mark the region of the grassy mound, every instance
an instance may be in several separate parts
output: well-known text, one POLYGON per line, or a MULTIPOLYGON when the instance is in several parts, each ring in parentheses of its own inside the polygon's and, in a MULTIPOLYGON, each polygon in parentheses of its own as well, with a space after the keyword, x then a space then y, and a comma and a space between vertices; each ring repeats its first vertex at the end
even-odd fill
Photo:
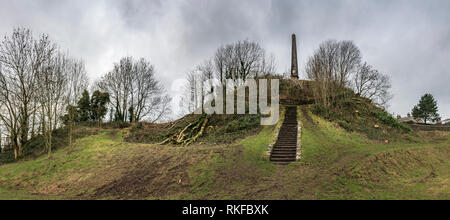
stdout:
POLYGON ((316 105, 311 106, 313 113, 332 122, 339 124, 339 126, 350 132, 357 132, 363 134, 370 139, 382 141, 401 141, 407 139, 411 140, 412 142, 416 141, 414 137, 415 135, 410 127, 399 122, 384 110, 374 105, 370 100, 351 94, 350 96, 342 99, 338 105, 329 109, 324 109, 316 105))
POLYGON ((232 144, 221 144, 206 146, 198 143, 186 148, 127 142, 125 139, 134 128, 116 129, 104 129, 96 134, 76 139, 72 153, 66 148, 57 149, 52 159, 42 156, 35 159, 0 166, 0 198, 35 199, 75 199, 79 198, 96 199, 450 199, 450 148, 450 134, 445 132, 422 132, 418 134, 419 140, 414 143, 406 140, 388 144, 381 143, 356 132, 348 132, 337 123, 326 120, 312 113, 308 107, 302 107, 298 114, 302 122, 302 161, 285 166, 278 166, 269 162, 266 155, 267 145, 273 140, 274 126, 264 127, 254 135, 248 136, 232 144))
MULTIPOLYGON (((29 144, 30 155, 17 163, 0 165, 0 199, 225 199, 450 199, 450 132, 414 132, 394 119, 385 111, 376 107, 368 100, 354 95, 343 100, 338 107, 326 110, 320 109, 313 105, 299 106, 298 118, 302 125, 302 160, 287 166, 277 166, 268 161, 267 148, 274 138, 275 126, 260 126, 260 115, 211 115, 204 135, 189 147, 157 144, 199 119, 202 115, 189 115, 174 122, 162 124, 139 123, 132 125, 106 125, 101 128, 82 126, 75 128, 75 140, 73 150, 67 149, 66 131, 60 130, 55 132, 57 146, 51 159, 42 154, 42 140, 35 138, 29 144)), ((310 102, 311 95, 297 96, 296 92, 301 93, 308 90, 308 82, 291 85, 286 81, 279 85, 284 94, 299 97, 298 101, 310 102)))
MULTIPOLYGON (((38 136, 33 138, 24 145, 23 159, 27 160, 31 159, 35 159, 41 156, 46 154, 45 144, 43 136, 38 136)), ((68 128, 59 128, 52 133, 52 149, 56 150, 67 147, 69 143, 68 138, 68 128)), ((79 126, 73 130, 73 140, 77 139, 95 134, 96 134, 104 128, 99 128, 96 126, 79 126)), ((7 151, 7 152, 0 154, 0 165, 3 164, 15 162, 14 157, 14 152, 11 150, 7 151)))
MULTIPOLYGON (((250 135, 256 134, 260 129, 260 115, 248 115, 211 115, 207 124, 206 125, 206 129, 203 136, 202 135, 196 142, 208 144, 229 144, 250 135)), ((136 143, 159 143, 174 134, 178 133, 191 123, 199 120, 203 116, 192 114, 170 123, 163 124, 139 123, 132 126, 128 136, 124 140, 136 143)))

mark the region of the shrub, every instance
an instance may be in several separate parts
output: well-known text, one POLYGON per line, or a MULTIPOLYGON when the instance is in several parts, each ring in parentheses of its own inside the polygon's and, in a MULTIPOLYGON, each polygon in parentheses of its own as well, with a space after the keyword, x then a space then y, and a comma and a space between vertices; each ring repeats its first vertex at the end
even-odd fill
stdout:
MULTIPOLYGON (((111 122, 103 124, 102 127, 106 128, 119 129, 127 128, 131 126, 131 124, 127 122, 121 121, 113 121, 115 122, 111 122)), ((140 123, 138 123, 137 126, 142 126, 142 124, 140 123)))
POLYGON ((320 116, 324 116, 328 114, 328 112, 326 108, 321 105, 315 104, 314 104, 311 109, 311 111, 315 114, 320 116))
POLYGON ((239 130, 239 125, 238 121, 233 121, 229 123, 228 124, 226 127, 226 132, 229 133, 234 132, 239 130))
POLYGON ((372 111, 373 116, 377 118, 377 119, 385 124, 394 128, 400 129, 404 131, 410 132, 411 130, 410 128, 399 122, 387 112, 379 109, 377 109, 372 111))
POLYGON ((346 121, 342 120, 339 120, 338 122, 339 126, 348 131, 352 132, 353 130, 353 129, 350 123, 346 121))

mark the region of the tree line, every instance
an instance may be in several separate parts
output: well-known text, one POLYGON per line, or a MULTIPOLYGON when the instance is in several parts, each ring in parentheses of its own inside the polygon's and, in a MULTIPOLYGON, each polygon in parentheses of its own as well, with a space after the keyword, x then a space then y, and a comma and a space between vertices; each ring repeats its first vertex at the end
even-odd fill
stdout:
POLYGON ((57 44, 52 42, 48 34, 43 34, 35 37, 30 29, 20 28, 15 28, 11 35, 4 36, 0 44, 0 146, 8 145, 14 152, 15 159, 20 158, 23 154, 25 144, 31 139, 40 135, 44 137, 45 147, 49 155, 51 154, 53 131, 64 125, 68 127, 70 147, 72 143, 72 130, 75 123, 85 121, 97 121, 100 125, 109 111, 111 121, 135 122, 143 120, 157 121, 167 116, 170 111, 169 99, 160 83, 156 78, 153 66, 143 58, 137 61, 130 57, 123 58, 95 84, 90 86, 83 60, 71 57, 67 52, 63 52, 57 44), (89 89, 94 92, 89 94, 89 89))
MULTIPOLYGON (((390 92, 391 84, 389 76, 380 72, 366 62, 363 61, 360 49, 351 41, 341 41, 329 40, 320 44, 318 49, 314 51, 313 55, 308 58, 304 71, 308 80, 315 82, 313 87, 316 104, 329 109, 347 90, 352 90, 353 92, 371 100, 380 107, 387 108, 392 96, 390 92)), ((257 43, 246 40, 224 45, 218 48, 213 56, 197 66, 193 71, 189 72, 186 76, 186 82, 184 95, 180 102, 180 106, 184 110, 184 114, 193 112, 197 108, 204 102, 204 97, 210 94, 214 93, 213 86, 224 82, 229 79, 238 83, 245 83, 246 79, 266 75, 272 75, 276 74, 276 63, 273 56, 267 56, 267 52, 257 43), (196 89, 199 85, 202 89, 196 89)))
POLYGON ((360 96, 367 98, 371 100, 380 107, 387 108, 392 96, 390 92, 391 84, 389 76, 380 72, 366 62, 363 61, 360 49, 351 41, 341 41, 329 40, 320 44, 318 49, 314 53, 307 61, 305 70, 307 77, 315 83, 314 90, 314 95, 316 100, 321 100, 315 104, 328 108, 337 102, 337 99, 341 98, 346 89, 350 89, 360 96))
MULTIPOLYGON (((52 132, 62 126, 68 126, 69 145, 72 146, 72 132, 75 122, 94 121, 100 124, 107 117, 112 122, 127 122, 132 123, 144 120, 154 122, 166 119, 171 110, 170 106, 171 98, 167 95, 161 82, 157 80, 154 66, 144 58, 125 57, 114 63, 112 69, 91 85, 88 80, 85 64, 82 60, 72 58, 54 43, 46 33, 35 38, 29 29, 17 28, 0 42, 0 143, 4 140, 14 151, 16 160, 22 156, 24 145, 32 138, 40 135, 44 137, 46 149, 51 155, 52 132)), ((391 85, 388 76, 381 73, 362 60, 361 51, 350 41, 330 41, 323 42, 308 60, 305 70, 307 77, 315 83, 314 89, 316 98, 325 106, 330 106, 341 91, 349 89, 373 101, 380 106, 386 106, 392 96, 389 92, 391 85)), ((180 105, 184 110, 183 114, 191 113, 205 101, 205 97, 214 93, 214 86, 231 79, 238 86, 250 78, 276 74, 276 63, 273 55, 269 55, 258 43, 245 40, 220 46, 213 55, 187 74, 187 84, 180 105), (201 89, 196 89, 199 84, 201 89)))
POLYGON ((224 45, 218 48, 212 57, 207 59, 198 65, 186 75, 186 83, 184 88, 184 95, 181 99, 179 104, 184 114, 191 113, 205 102, 205 97, 214 93, 214 85, 223 84, 228 80, 234 82, 235 86, 239 86, 245 83, 247 79, 267 75, 276 75, 276 62, 274 56, 270 54, 256 42, 245 40, 224 45))

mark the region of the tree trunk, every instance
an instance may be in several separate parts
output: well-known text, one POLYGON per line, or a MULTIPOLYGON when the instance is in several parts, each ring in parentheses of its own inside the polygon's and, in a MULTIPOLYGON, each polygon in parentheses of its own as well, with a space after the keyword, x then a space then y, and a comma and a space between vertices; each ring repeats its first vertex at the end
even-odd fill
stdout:
MULTIPOLYGON (((35 136, 35 131, 36 115, 36 110, 34 110, 33 115, 31 130, 31 138, 34 138, 35 136)), ((34 107, 35 109, 36 107, 36 103, 34 107)))
POLYGON ((48 145, 49 146, 48 149, 48 155, 49 159, 51 157, 52 143, 52 131, 50 128, 48 132, 49 133, 48 136, 49 136, 48 145))
POLYGON ((69 136, 68 134, 69 138, 69 151, 73 150, 72 149, 72 143, 73 127, 73 121, 71 118, 69 121, 69 136))
POLYGON ((14 152, 14 159, 17 160, 21 157, 20 156, 18 146, 18 142, 16 134, 12 134, 11 140, 11 144, 13 148, 14 152))
POLYGON ((21 157, 23 153, 23 145, 20 141, 18 144, 18 157, 21 157))
POLYGON ((22 146, 25 145, 28 140, 28 136, 29 126, 28 122, 29 118, 28 113, 28 108, 25 106, 22 112, 23 116, 21 117, 20 126, 21 124, 20 134, 20 138, 19 143, 20 141, 19 148, 19 156, 22 152, 22 146))
POLYGON ((17 147, 14 147, 14 159, 17 160, 19 156, 18 157, 18 152, 17 147))

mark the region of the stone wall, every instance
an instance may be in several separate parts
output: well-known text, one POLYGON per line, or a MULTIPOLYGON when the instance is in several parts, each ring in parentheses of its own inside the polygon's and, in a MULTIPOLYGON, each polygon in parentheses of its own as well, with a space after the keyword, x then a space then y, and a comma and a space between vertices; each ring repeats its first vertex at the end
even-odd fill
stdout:
POLYGON ((409 126, 413 129, 415 130, 426 131, 449 131, 450 133, 450 126, 444 125, 446 126, 440 125, 431 125, 413 124, 406 124, 409 126))
POLYGON ((300 119, 299 121, 297 116, 298 124, 297 141, 297 152, 296 159, 298 162, 301 158, 301 139, 302 129, 302 125, 300 119))

